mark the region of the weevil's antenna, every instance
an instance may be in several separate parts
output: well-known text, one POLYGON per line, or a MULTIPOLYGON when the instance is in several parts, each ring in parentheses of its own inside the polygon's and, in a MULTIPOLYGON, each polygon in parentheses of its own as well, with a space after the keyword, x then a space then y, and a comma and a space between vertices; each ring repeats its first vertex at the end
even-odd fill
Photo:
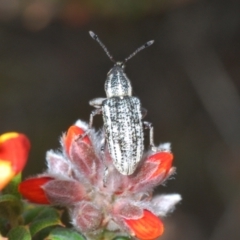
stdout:
POLYGON ((98 42, 105 52, 112 62, 116 63, 116 62, 112 56, 109 52, 107 48, 106 47, 95 33, 91 31, 89 31, 90 36, 95 40, 98 42))
POLYGON ((154 40, 153 40, 146 42, 146 43, 134 51, 129 57, 125 58, 124 63, 125 63, 130 59, 136 55, 137 53, 150 46, 154 43, 154 40))

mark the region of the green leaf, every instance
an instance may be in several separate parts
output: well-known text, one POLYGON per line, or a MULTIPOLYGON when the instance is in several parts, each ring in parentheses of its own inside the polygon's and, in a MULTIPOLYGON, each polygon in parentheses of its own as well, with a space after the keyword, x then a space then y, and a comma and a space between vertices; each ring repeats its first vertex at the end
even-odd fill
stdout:
POLYGON ((88 233, 87 235, 87 239, 90 238, 88 239, 101 240, 130 240, 133 238, 126 236, 117 236, 117 235, 122 233, 117 233, 113 231, 105 230, 104 231, 96 235, 97 234, 88 233))
POLYGON ((48 217, 57 218, 59 219, 61 217, 62 211, 55 209, 57 208, 51 207, 45 207, 41 210, 43 211, 40 211, 37 217, 38 221, 40 219, 50 218, 48 217))
POLYGON ((49 227, 53 226, 62 225, 62 224, 59 218, 53 217, 47 217, 49 218, 39 219, 41 220, 36 220, 30 224, 30 231, 32 236, 33 236, 42 230, 49 227))
POLYGON ((30 204, 26 204, 24 210, 23 217, 25 224, 29 224, 30 226, 30 231, 32 235, 33 236, 37 234, 39 235, 39 234, 43 232, 47 232, 46 237, 49 233, 51 227, 58 225, 62 225, 61 220, 60 221, 62 211, 60 211, 52 207, 46 206, 38 206, 30 204))
POLYGON ((119 236, 112 239, 113 240, 130 240, 131 238, 124 236, 119 236))
POLYGON ((30 240, 32 239, 30 234, 29 229, 23 226, 18 226, 18 227, 11 229, 7 236, 9 240, 30 240))
POLYGON ((25 222, 23 223, 28 224, 38 217, 45 208, 49 209, 49 207, 43 206, 38 206, 30 204, 25 204, 24 209, 23 216, 22 214, 24 221, 25 222))
POLYGON ((5 236, 9 230, 8 221, 5 219, 0 217, 0 240, 1 240, 1 234, 5 236))
POLYGON ((23 209, 23 207, 22 202, 15 196, 10 194, 6 194, 4 195, 0 195, 0 217, 5 218, 9 221, 11 226, 13 227, 18 225, 18 221, 23 209))
POLYGON ((35 235, 33 239, 37 240, 41 240, 43 239, 45 240, 48 235, 49 235, 52 230, 56 228, 56 226, 50 226, 52 227, 48 227, 44 229, 43 229, 35 235))
POLYGON ((61 228, 55 228, 46 239, 47 240, 85 240, 85 238, 77 232, 71 229, 61 228))
POLYGON ((35 220, 45 219, 46 218, 50 217, 61 218, 62 211, 60 211, 52 207, 46 206, 39 206, 31 204, 25 204, 24 209, 23 217, 25 224, 28 224, 35 220))
POLYGON ((0 195, 0 203, 13 202, 17 202, 21 203, 21 202, 16 196, 9 194, 2 194, 4 195, 0 195))
POLYGON ((18 191, 18 186, 22 179, 21 174, 20 172, 19 174, 14 177, 10 182, 3 190, 3 194, 10 194, 15 196, 16 198, 21 199, 21 195, 18 191))

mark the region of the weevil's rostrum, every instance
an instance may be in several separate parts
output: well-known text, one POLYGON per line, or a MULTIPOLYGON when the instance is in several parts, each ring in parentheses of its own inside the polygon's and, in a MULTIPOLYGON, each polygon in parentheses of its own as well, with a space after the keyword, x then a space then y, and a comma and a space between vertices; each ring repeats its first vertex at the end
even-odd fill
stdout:
MULTIPOLYGON (((113 58, 100 40, 97 35, 92 32, 90 32, 91 37, 99 43, 112 61, 115 63, 114 67, 108 72, 105 84, 105 91, 108 98, 97 98, 90 101, 90 105, 98 108, 91 113, 89 126, 92 127, 93 117, 97 114, 102 113, 103 117, 105 136, 108 149, 114 165, 119 172, 124 175, 130 175, 134 173, 142 157, 144 148, 143 128, 143 124, 142 120, 143 116, 140 100, 137 98, 132 96, 132 87, 130 81, 124 71, 124 63, 135 55, 139 51, 151 45, 153 41, 148 42, 139 48, 123 62, 115 62, 113 58)), ((147 123, 145 127, 151 128, 150 131, 153 131, 151 125, 147 123)), ((150 139, 150 143, 153 143, 153 139, 150 139)), ((154 135, 150 134, 150 138, 154 135)))

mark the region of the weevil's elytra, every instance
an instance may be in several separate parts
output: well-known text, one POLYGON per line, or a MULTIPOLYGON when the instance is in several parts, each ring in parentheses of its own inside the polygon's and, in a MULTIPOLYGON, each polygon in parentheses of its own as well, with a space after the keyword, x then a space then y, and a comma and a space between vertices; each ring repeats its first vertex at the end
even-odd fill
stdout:
POLYGON ((97 114, 102 113, 103 117, 104 126, 107 146, 114 165, 119 172, 124 175, 131 175, 135 171, 142 156, 144 147, 143 126, 144 126, 150 129, 150 144, 153 150, 154 149, 153 136, 153 128, 151 124, 147 122, 142 122, 143 115, 140 100, 136 97, 132 97, 132 88, 131 83, 124 71, 124 67, 125 63, 140 51, 153 44, 154 41, 150 41, 140 47, 122 62, 116 62, 96 34, 90 31, 90 36, 99 43, 109 57, 115 64, 113 68, 109 71, 104 85, 107 98, 97 98, 90 101, 90 105, 91 105, 97 108, 90 116, 89 126, 92 127, 93 117, 97 114))
POLYGON ((128 175, 133 173, 137 166, 137 165, 141 158, 143 153, 143 132, 141 108, 140 102, 138 98, 134 97, 125 96, 123 97, 112 97, 105 100, 102 104, 102 111, 104 124, 108 146, 109 151, 112 158, 113 158, 113 162, 118 171, 124 175, 128 175))

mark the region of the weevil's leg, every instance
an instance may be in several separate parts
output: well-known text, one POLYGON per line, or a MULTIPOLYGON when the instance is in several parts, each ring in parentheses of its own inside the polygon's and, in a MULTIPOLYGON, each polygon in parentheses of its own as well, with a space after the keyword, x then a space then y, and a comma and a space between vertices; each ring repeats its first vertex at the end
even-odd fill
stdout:
POLYGON ((89 103, 90 105, 96 108, 101 108, 103 101, 107 98, 95 98, 89 101, 89 103))
POLYGON ((101 154, 105 154, 104 153, 106 147, 106 144, 105 137, 103 137, 101 141, 101 154))
POLYGON ((150 141, 149 139, 150 143, 150 146, 152 150, 152 151, 156 151, 157 149, 154 143, 154 129, 152 123, 144 121, 143 123, 145 128, 145 129, 149 129, 150 141))
POLYGON ((101 109, 103 101, 107 98, 95 98, 91 100, 90 99, 89 104, 92 106, 96 108, 90 115, 89 126, 89 128, 92 128, 93 123, 93 119, 95 115, 100 114, 102 113, 102 109, 101 109))
POLYGON ((147 109, 142 107, 141 106, 142 119, 147 115, 147 109))
POLYGON ((102 109, 100 108, 96 108, 98 109, 93 110, 90 115, 89 124, 89 129, 91 129, 93 124, 93 120, 94 116, 95 116, 102 113, 102 109))
POLYGON ((101 108, 96 108, 98 109, 93 110, 90 115, 89 123, 89 127, 88 128, 85 132, 85 133, 79 136, 76 140, 77 141, 82 139, 87 135, 89 134, 90 130, 92 127, 93 123, 93 119, 95 115, 100 114, 101 114, 102 110, 101 108))
POLYGON ((103 157, 102 158, 103 163, 104 167, 103 183, 103 186, 106 187, 107 178, 109 171, 108 167, 106 163, 105 157, 106 157, 105 153, 106 145, 106 141, 104 136, 101 141, 101 153, 103 157))
POLYGON ((106 187, 107 178, 109 171, 108 172, 108 168, 109 167, 105 166, 103 180, 103 186, 106 187))

